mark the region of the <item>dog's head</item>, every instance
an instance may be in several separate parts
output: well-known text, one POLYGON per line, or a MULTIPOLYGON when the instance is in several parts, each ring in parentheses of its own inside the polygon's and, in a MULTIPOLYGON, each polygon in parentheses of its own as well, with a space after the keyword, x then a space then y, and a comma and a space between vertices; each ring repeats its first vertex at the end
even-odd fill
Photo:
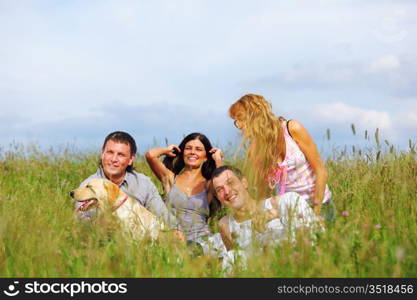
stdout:
POLYGON ((98 207, 104 208, 105 207, 113 207, 114 204, 119 196, 120 192, 121 192, 118 186, 110 181, 105 179, 100 179, 96 178, 91 180, 87 182, 85 186, 76 189, 70 192, 70 196, 77 202, 81 202, 81 206, 78 206, 77 211, 87 211, 93 208, 98 207))

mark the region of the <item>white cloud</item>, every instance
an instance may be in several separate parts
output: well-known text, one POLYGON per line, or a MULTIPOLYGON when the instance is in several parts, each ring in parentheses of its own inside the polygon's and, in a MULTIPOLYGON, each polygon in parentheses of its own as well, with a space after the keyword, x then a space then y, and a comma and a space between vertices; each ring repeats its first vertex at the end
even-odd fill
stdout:
POLYGON ((291 83, 304 83, 326 85, 351 83, 352 81, 356 80, 359 72, 359 67, 357 63, 343 64, 328 63, 320 65, 315 64, 311 64, 296 66, 286 72, 282 74, 281 78, 284 82, 291 83))
POLYGON ((350 125, 354 124, 356 129, 361 137, 364 131, 373 132, 378 128, 383 139, 386 139, 398 146, 407 148, 408 138, 417 142, 417 99, 397 98, 392 98, 387 101, 392 103, 384 110, 377 110, 360 107, 360 105, 350 105, 343 102, 339 102, 331 104, 314 106, 313 110, 318 112, 311 116, 305 113, 306 116, 312 124, 316 124, 319 128, 330 128, 339 135, 337 137, 343 141, 342 136, 349 137, 346 133, 350 132, 350 125))
POLYGON ((399 102, 400 109, 399 113, 396 115, 394 120, 397 125, 403 130, 405 129, 408 130, 413 133, 415 139, 417 136, 417 98, 415 99, 405 99, 397 100, 398 104, 399 102))
POLYGON ((368 67, 369 72, 373 73, 377 73, 389 71, 393 71, 399 69, 401 65, 400 63, 400 59, 395 55, 387 55, 371 62, 368 67))
POLYGON ((407 127, 410 127, 417 128, 417 111, 410 111, 406 113, 405 112, 403 120, 403 124, 407 125, 407 127))
POLYGON ((338 102, 336 103, 327 105, 319 106, 318 109, 318 117, 321 122, 324 122, 336 124, 355 124, 359 129, 369 130, 377 128, 387 131, 392 130, 392 119, 389 113, 384 111, 381 111, 365 109, 348 105, 342 102, 338 102))

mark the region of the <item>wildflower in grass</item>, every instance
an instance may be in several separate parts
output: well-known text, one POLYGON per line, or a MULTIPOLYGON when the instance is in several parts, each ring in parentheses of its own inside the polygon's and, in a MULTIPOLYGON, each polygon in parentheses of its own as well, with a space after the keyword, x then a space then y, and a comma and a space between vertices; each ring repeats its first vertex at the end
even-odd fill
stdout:
POLYGON ((349 216, 349 212, 347 210, 343 210, 345 211, 342 211, 342 215, 345 216, 349 216))
POLYGON ((298 215, 299 218, 303 218, 304 216, 304 215, 301 211, 298 215))
POLYGON ((379 224, 376 224, 374 227, 374 229, 378 230, 382 228, 383 227, 379 224))
POLYGON ((293 255, 294 259, 296 259, 296 260, 300 258, 301 256, 302 255, 298 252, 294 252, 293 255))

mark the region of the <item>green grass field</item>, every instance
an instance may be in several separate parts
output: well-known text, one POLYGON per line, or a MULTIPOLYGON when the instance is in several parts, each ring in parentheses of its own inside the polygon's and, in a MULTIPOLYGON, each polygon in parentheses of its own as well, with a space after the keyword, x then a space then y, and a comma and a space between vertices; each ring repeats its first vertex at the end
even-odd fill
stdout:
MULTIPOLYGON (((117 230, 111 234, 91 225, 80 224, 74 217, 73 208, 68 192, 78 186, 80 182, 96 170, 98 153, 75 154, 68 151, 57 153, 52 150, 42 153, 36 146, 27 148, 15 144, 11 150, 0 150, 0 277, 224 277, 218 260, 203 257, 193 258, 185 246, 160 242, 156 244, 134 243, 124 240, 117 230)), ((315 247, 307 239, 300 239, 294 246, 283 245, 267 250, 258 257, 250 259, 246 269, 237 268, 226 276, 241 277, 417 277, 417 157, 413 146, 410 141, 410 150, 400 152, 389 146, 382 148, 379 144, 371 149, 337 151, 326 162, 329 172, 329 184, 338 212, 336 221, 325 233, 321 234, 315 247)), ((156 182, 143 158, 139 157, 136 163, 137 170, 148 175, 156 182)))

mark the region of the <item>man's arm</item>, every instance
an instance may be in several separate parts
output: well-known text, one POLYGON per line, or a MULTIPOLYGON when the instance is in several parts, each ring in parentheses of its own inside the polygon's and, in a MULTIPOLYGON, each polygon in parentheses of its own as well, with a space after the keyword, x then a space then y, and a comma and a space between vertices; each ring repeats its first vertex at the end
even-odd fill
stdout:
POLYGON ((226 215, 219 220, 218 225, 218 229, 221 235, 223 242, 226 247, 227 250, 231 250, 233 247, 233 241, 229 228, 229 217, 226 215))

